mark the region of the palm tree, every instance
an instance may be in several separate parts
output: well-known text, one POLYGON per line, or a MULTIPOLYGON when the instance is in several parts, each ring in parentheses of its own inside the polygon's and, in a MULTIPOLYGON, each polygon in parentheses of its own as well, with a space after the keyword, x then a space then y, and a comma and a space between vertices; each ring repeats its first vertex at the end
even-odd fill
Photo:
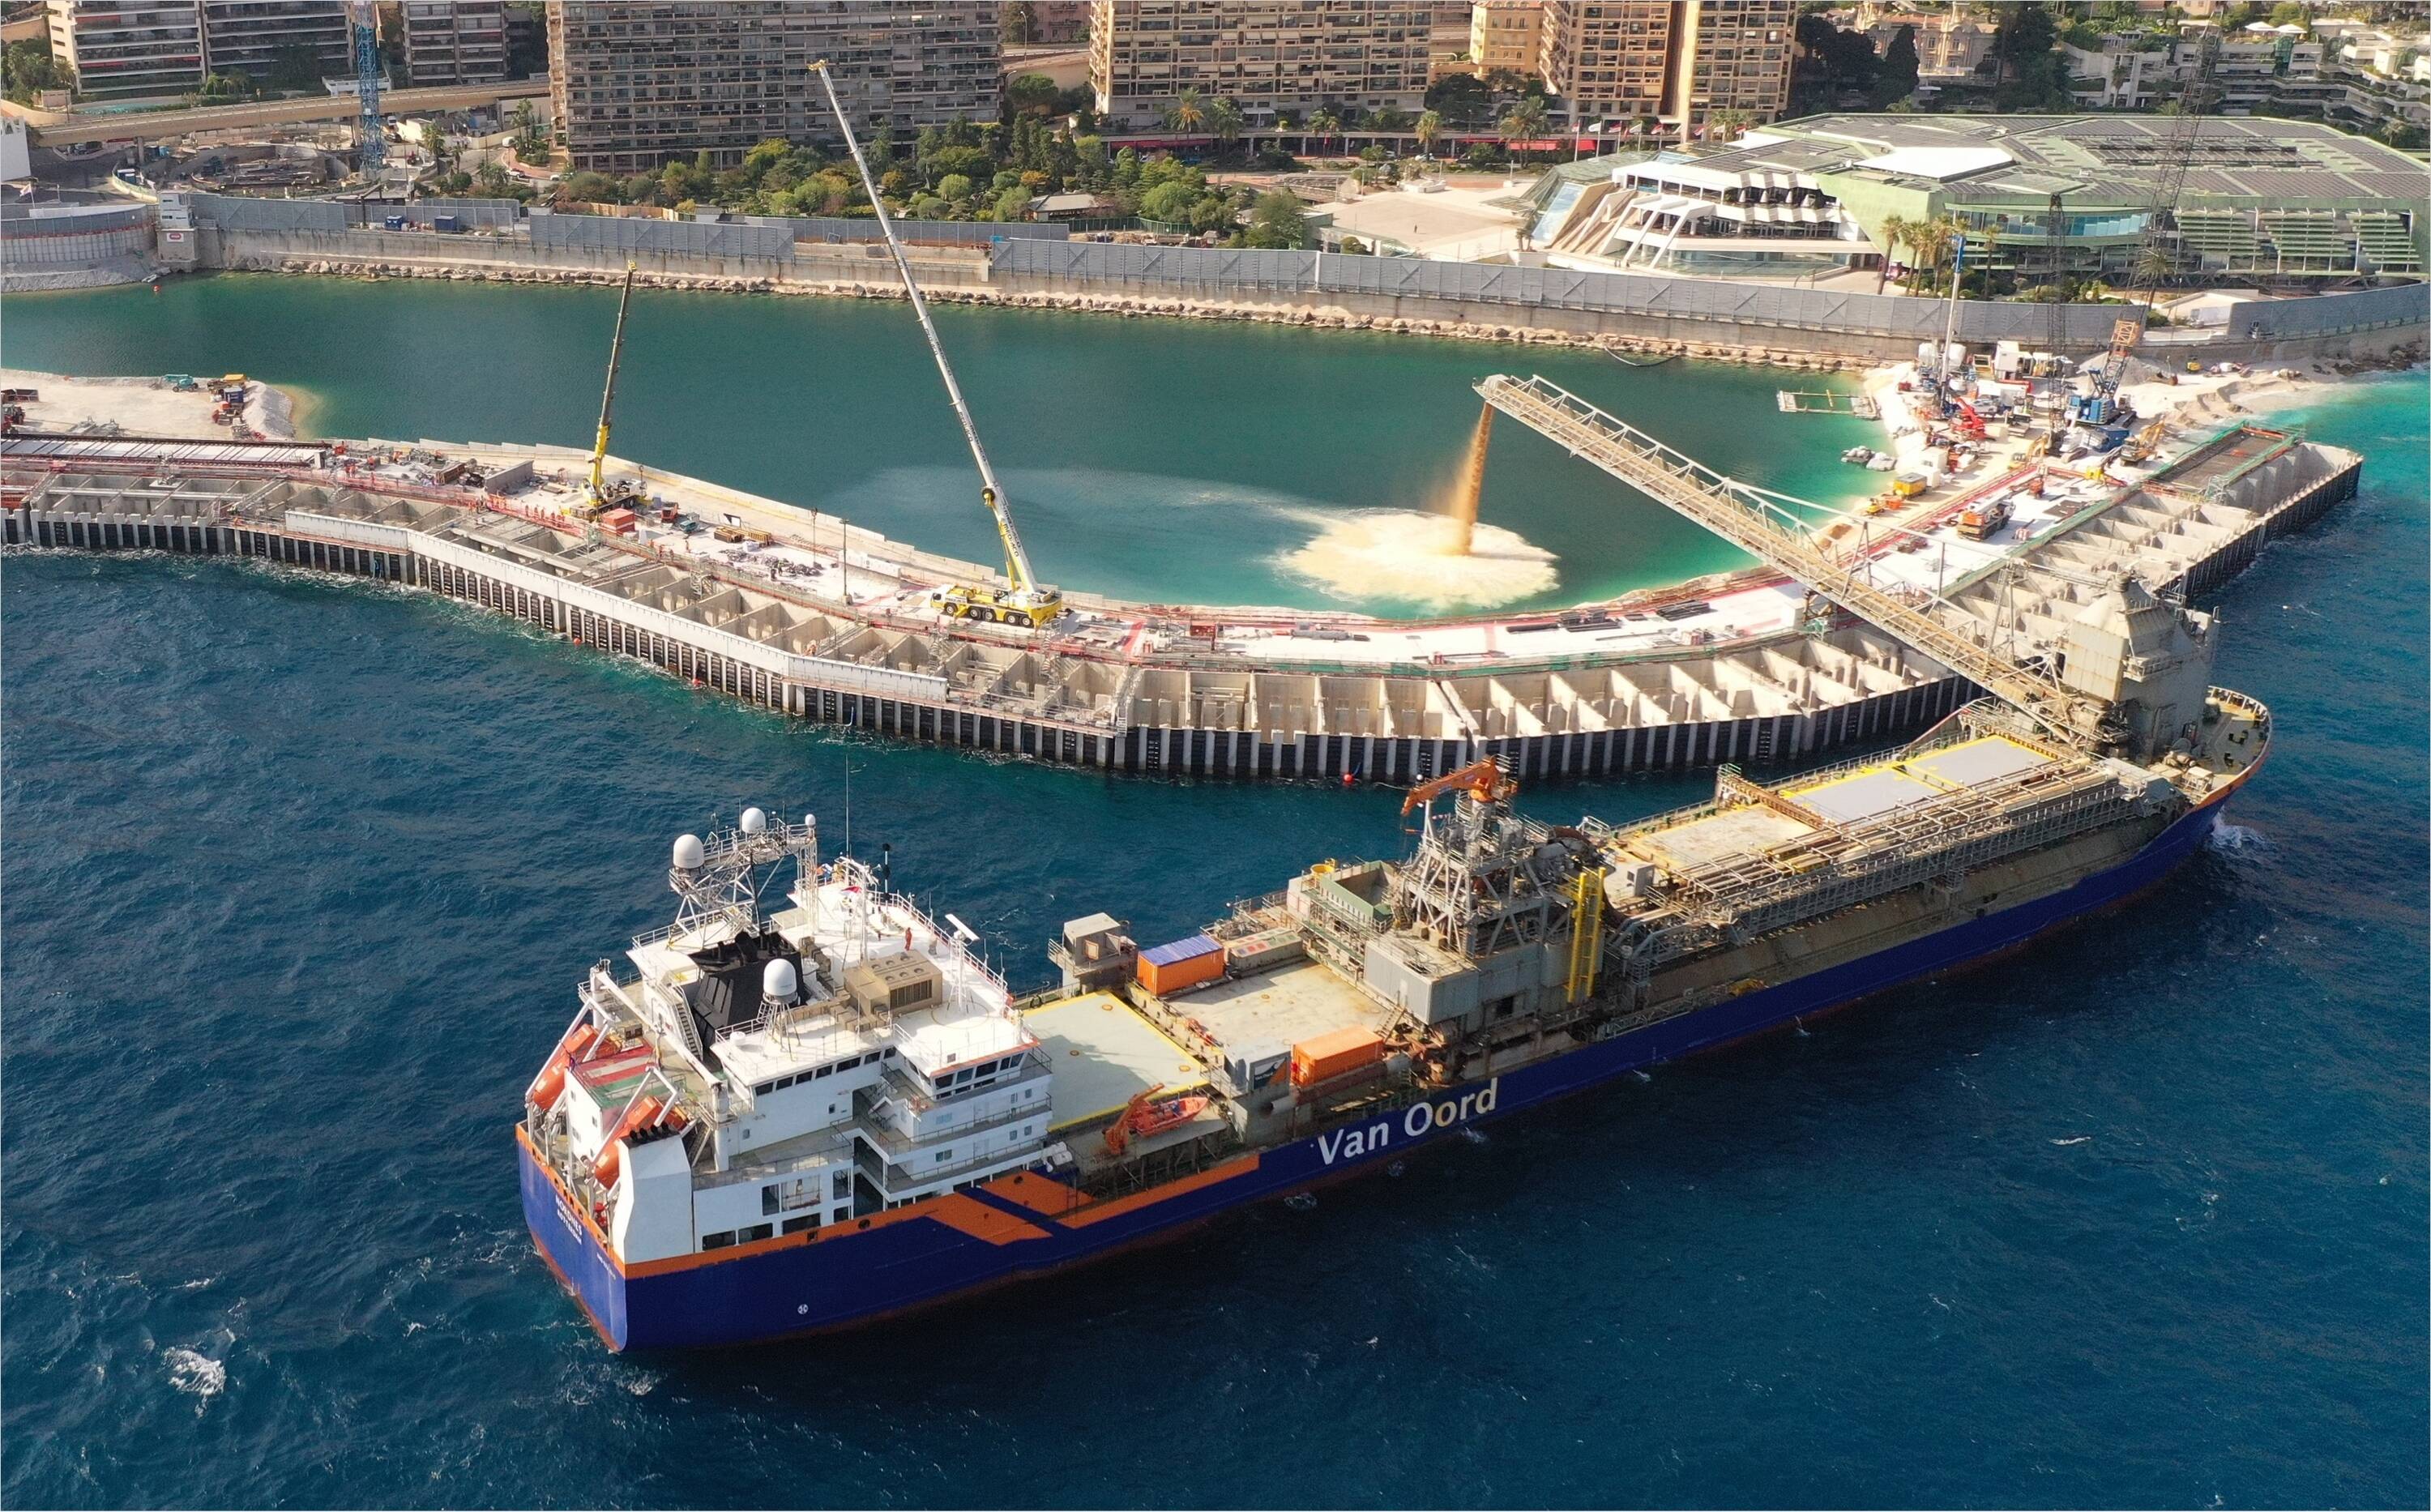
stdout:
POLYGON ((1209 127, 1217 143, 1228 150, 1241 138, 1247 121, 1237 104, 1230 98, 1217 98, 1209 109, 1207 117, 1209 127))
POLYGON ((1519 99, 1501 119, 1499 128, 1507 148, 1514 142, 1533 141, 1542 135, 1549 126, 1549 115, 1543 101, 1534 95, 1519 99))
POLYGON ((1432 158, 1434 145, 1442 134, 1443 119, 1439 111, 1428 109, 1417 119, 1413 129, 1423 153, 1432 158))
POLYGON ((1331 108, 1321 108, 1311 115, 1307 124, 1308 129, 1317 137, 1321 144, 1331 142, 1339 131, 1342 124, 1339 116, 1331 108))
POLYGON ((2156 287, 2174 271, 2174 263, 2167 247, 2156 240, 2140 250, 2136 262, 2136 272, 2139 281, 2147 287, 2156 287))
POLYGON ((1183 134, 1194 133, 1204 127, 1208 119, 1208 108, 1201 92, 1196 86, 1184 89, 1177 98, 1176 103, 1165 113, 1165 123, 1168 128, 1183 134))
POLYGON ((1888 267, 1895 257, 1899 247, 1915 234, 1917 224, 1901 215, 1895 213, 1884 217, 1880 232, 1885 244, 1884 259, 1878 272, 1877 294, 1882 293, 1886 284, 1888 267))

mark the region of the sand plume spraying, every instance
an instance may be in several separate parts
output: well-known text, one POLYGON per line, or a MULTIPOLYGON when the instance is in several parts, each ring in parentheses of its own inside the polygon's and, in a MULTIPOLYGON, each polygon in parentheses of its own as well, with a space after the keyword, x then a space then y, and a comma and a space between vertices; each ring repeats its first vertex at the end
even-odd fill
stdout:
POLYGON ((1314 540, 1276 559, 1284 570, 1337 598, 1358 603, 1388 602, 1414 605, 1433 612, 1498 606, 1535 596, 1558 585, 1554 556, 1510 530, 1489 525, 1474 525, 1443 514, 1404 510, 1372 510, 1343 516, 1313 511, 1291 511, 1292 516, 1320 528, 1314 540))

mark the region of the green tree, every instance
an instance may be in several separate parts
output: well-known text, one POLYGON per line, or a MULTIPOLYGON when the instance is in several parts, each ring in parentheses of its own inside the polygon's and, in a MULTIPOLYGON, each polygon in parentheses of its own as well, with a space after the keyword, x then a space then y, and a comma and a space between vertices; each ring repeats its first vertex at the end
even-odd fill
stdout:
POLYGON ((1244 245, 1256 248, 1295 249, 1304 246, 1307 239, 1307 224, 1299 201, 1287 193, 1277 191, 1259 195, 1251 209, 1249 221, 1244 235, 1244 245))
POLYGON ((1320 144, 1330 143, 1342 129, 1341 117, 1329 108, 1321 108, 1310 115, 1306 128, 1318 139, 1320 144))
POLYGON ((1536 140, 1546 130, 1550 120, 1549 112, 1541 100, 1523 96, 1502 116, 1498 128, 1507 149, 1518 152, 1514 143, 1536 140))
POLYGON ((0 75, 5 75, 5 96, 8 101, 27 105, 36 104, 42 92, 48 90, 75 90, 76 81, 73 71, 53 58, 45 41, 38 38, 8 43, 0 59, 0 75))
POLYGON ((1235 101, 1228 97, 1218 97, 1209 109, 1207 114, 1208 128, 1217 143, 1228 152, 1240 141, 1247 125, 1245 116, 1235 101))
POLYGON ((1200 198, 1201 191, 1182 180, 1169 180, 1147 190, 1139 201, 1139 214, 1146 219, 1170 225, 1187 225, 1192 206, 1200 198))
POLYGON ((1876 79, 1869 92, 1869 102, 1877 110, 1914 94, 1919 82, 1920 61, 1913 25, 1900 26, 1884 54, 1876 79))
POLYGON ((1044 117, 1054 114, 1064 92, 1050 76, 1033 73, 1019 75, 1008 83, 1005 90, 1006 104, 1015 116, 1044 117))
POLYGON ((1440 110, 1430 109, 1418 116, 1415 126, 1415 133, 1422 153, 1431 157, 1443 133, 1444 120, 1440 110))
POLYGON ((1904 216, 1893 212, 1882 220, 1880 232, 1884 243, 1884 259, 1878 270, 1877 293, 1882 293, 1886 283, 1888 266, 1897 260, 1900 247, 1912 237, 1917 224, 1904 216))
POLYGON ((940 179, 935 186, 937 194, 947 200, 956 202, 967 200, 971 195, 975 187, 973 179, 968 176, 958 174, 950 174, 940 179))
POLYGON ((595 172, 580 171, 569 176, 559 184, 559 196, 570 201, 607 203, 618 202, 623 197, 621 185, 612 177, 595 172))
POLYGON ((1201 91, 1194 86, 1182 91, 1174 105, 1165 112, 1164 123, 1170 129, 1186 135, 1203 130, 1208 121, 1208 104, 1201 91))
POLYGON ((1018 221, 1027 217, 1032 195, 1028 189, 1016 185, 1001 192, 996 200, 995 209, 999 221, 1018 221))
POLYGON ((2274 5, 2269 14, 2268 21, 2274 26, 2292 25, 2309 26, 2308 8, 2292 0, 2284 0, 2281 4, 2274 5))

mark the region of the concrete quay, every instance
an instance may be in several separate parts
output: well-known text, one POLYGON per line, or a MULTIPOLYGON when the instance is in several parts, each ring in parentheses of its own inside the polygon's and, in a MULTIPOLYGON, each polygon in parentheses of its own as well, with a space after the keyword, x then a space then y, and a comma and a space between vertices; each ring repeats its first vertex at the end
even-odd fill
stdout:
MULTIPOLYGON (((647 521, 630 537, 590 529, 574 515, 582 454, 553 447, 366 442, 245 447, 189 441, 17 435, 0 446, 0 539, 13 546, 242 556, 408 584, 484 607, 754 704, 806 719, 1102 770, 1250 778, 1407 781, 1496 753, 1530 780, 1787 761, 1917 729, 1975 695, 1965 680, 1763 570, 1720 576, 1569 612, 1402 622, 1269 609, 1140 605, 1076 592, 1070 613, 1046 632, 943 620, 925 601, 930 586, 996 576, 822 514, 622 462, 615 468, 698 524, 689 530, 647 521)), ((2355 490, 2359 456, 2239 423, 2177 435, 2129 481, 2047 474, 2036 497, 2014 463, 1935 488, 1893 518, 1842 522, 1836 547, 1854 569, 1943 594, 1982 638, 2025 655, 2051 638, 2086 584, 2133 564, 2151 581, 2206 591, 2355 490), (2006 491, 2018 523, 1990 544, 1958 538, 1951 523, 1969 500, 2006 491)))

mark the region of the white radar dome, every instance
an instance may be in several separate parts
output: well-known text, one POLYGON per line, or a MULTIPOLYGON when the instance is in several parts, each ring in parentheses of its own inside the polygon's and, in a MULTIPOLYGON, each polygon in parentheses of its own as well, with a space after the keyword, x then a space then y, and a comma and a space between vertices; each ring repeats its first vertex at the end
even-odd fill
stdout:
POLYGON ((769 999, 780 1001, 791 1001, 796 995, 798 983, 797 973, 791 960, 780 958, 767 962, 763 971, 763 995, 769 999))
POLYGON ((673 867, 679 870, 695 870, 705 864, 705 848, 702 841, 696 834, 685 833, 679 836, 674 843, 672 853, 673 867))
POLYGON ((764 811, 757 807, 747 807, 742 813, 739 823, 740 831, 746 834, 757 834, 764 832, 767 827, 767 817, 764 811))

